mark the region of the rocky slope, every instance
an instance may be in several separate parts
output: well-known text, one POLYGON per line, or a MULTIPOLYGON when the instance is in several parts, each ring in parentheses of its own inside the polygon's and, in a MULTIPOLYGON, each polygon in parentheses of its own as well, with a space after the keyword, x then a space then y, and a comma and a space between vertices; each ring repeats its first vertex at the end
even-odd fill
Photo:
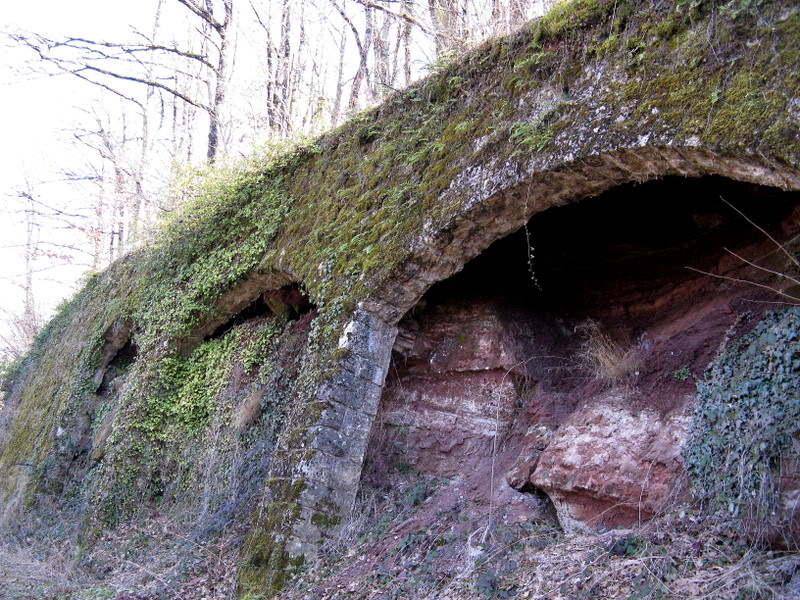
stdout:
POLYGON ((568 581, 561 597, 654 597, 658 594, 714 594, 722 555, 739 561, 754 549, 788 553, 749 565, 767 586, 790 588, 796 549, 799 379, 797 310, 780 303, 796 298, 800 175, 798 90, 800 14, 793 2, 616 2, 573 0, 508 39, 494 40, 312 144, 240 168, 210 173, 195 185, 196 199, 161 230, 154 243, 95 277, 55 317, 11 379, 0 421, 0 520, 9 537, 74 549, 87 579, 133 597, 266 597, 302 593, 317 597, 375 596, 390 581, 391 594, 424 597, 546 597, 568 581), (619 577, 645 549, 658 550, 658 566, 619 577), (542 562, 564 567, 562 582, 532 568, 542 562), (703 522, 720 545, 694 547, 703 522), (589 583, 589 566, 601 563, 610 580, 589 583))

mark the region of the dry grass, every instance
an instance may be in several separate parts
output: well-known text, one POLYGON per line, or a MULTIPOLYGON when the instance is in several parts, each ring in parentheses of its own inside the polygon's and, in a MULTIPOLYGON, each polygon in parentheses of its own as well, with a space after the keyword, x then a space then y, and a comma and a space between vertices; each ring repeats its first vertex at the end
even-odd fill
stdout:
MULTIPOLYGON (((532 600, 793 600, 800 598, 800 555, 796 552, 774 552, 755 544, 740 520, 730 517, 710 516, 677 501, 671 503, 668 512, 637 528, 571 536, 556 535, 543 523, 532 523, 529 531, 506 540, 502 536, 476 548, 482 528, 467 536, 452 537, 454 523, 446 519, 414 522, 419 542, 413 549, 403 550, 405 537, 397 535, 396 521, 377 535, 361 535, 384 509, 379 497, 362 498, 353 517, 337 540, 329 542, 323 549, 323 561, 286 591, 286 600, 339 600, 345 597, 360 600, 482 600, 509 597, 532 600), (425 558, 444 551, 450 566, 442 570, 442 556, 432 562, 425 558)), ((413 523, 419 516, 404 511, 399 517, 413 523)))
POLYGON ((261 416, 262 412, 261 401, 261 394, 259 390, 253 390, 236 409, 233 420, 233 428, 238 432, 243 432, 256 423, 261 416))
POLYGON ((637 529, 609 531, 603 534, 568 537, 542 548, 530 544, 512 556, 517 568, 503 574, 502 562, 489 560, 477 566, 471 578, 454 581, 436 596, 437 600, 483 600, 488 596, 479 589, 481 573, 496 573, 496 589, 514 592, 513 597, 529 600, 579 600, 583 599, 630 600, 785 600, 800 598, 800 555, 793 553, 779 553, 762 550, 750 544, 733 529, 734 524, 695 514, 677 512, 637 529))
POLYGON ((587 337, 581 348, 578 357, 588 368, 596 379, 605 383, 614 385, 630 379, 637 374, 642 364, 642 352, 640 346, 633 346, 626 349, 607 334, 601 330, 599 325, 593 321, 589 320, 580 327, 587 337))
POLYGON ((368 544, 362 539, 368 531, 380 517, 382 505, 379 495, 376 491, 366 489, 362 487, 351 512, 338 528, 334 534, 321 545, 320 554, 326 557, 329 562, 333 562, 352 556, 365 549, 368 544))
POLYGON ((0 543, 0 600, 30 599, 55 600, 69 597, 78 590, 91 586, 94 582, 79 569, 70 546, 51 546, 40 552, 30 546, 24 546, 13 542, 0 543))
POLYGON ((153 514, 149 519, 120 526, 109 532, 97 542, 85 559, 93 565, 115 589, 143 598, 170 600, 236 600, 236 566, 244 531, 227 531, 213 538, 194 538, 189 533, 192 520, 185 514, 165 515, 153 514))

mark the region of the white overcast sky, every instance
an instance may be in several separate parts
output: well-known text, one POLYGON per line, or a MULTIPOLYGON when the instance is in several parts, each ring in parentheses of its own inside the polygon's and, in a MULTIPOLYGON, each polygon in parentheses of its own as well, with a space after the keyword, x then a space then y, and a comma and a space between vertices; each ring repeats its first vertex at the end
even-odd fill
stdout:
MULTIPOLYGON (((108 41, 130 40, 133 28, 143 31, 150 30, 159 0, 7 0, 0 15, 0 199, 0 334, 5 330, 4 316, 22 311, 23 292, 17 284, 23 271, 24 215, 8 212, 16 203, 17 192, 26 188, 26 180, 34 184, 37 195, 47 203, 63 206, 67 201, 79 206, 83 201, 72 186, 57 182, 60 172, 78 158, 75 145, 69 143, 74 129, 81 118, 80 106, 87 107, 98 100, 98 89, 67 75, 52 77, 31 74, 24 65, 34 57, 31 51, 13 45, 1 34, 19 31, 36 33, 55 39, 71 36, 108 41)), ((48 268, 37 275, 34 286, 37 302, 48 317, 57 302, 73 293, 81 274, 88 269, 88 263, 54 267, 43 260, 40 266, 48 268)), ((185 31, 186 11, 175 2, 163 1, 162 26, 172 31, 185 31)), ((64 242, 64 231, 42 229, 42 240, 64 242)), ((431 51, 420 46, 416 48, 417 62, 424 63, 431 51)), ((228 101, 247 101, 247 90, 237 90, 228 101)), ((242 52, 237 61, 237 69, 248 69, 247 52, 242 52)), ((541 6, 534 2, 532 14, 540 14, 541 6)), ((241 40, 249 43, 246 33, 241 40)))
MULTIPOLYGON (((25 61, 32 59, 32 53, 2 40, 0 50, 0 201, 6 210, 15 205, 11 198, 26 185, 26 179, 34 183, 43 200, 56 202, 74 191, 68 186, 55 183, 61 166, 68 163, 74 150, 68 143, 69 131, 78 121, 80 107, 96 96, 96 90, 69 76, 50 77, 32 76, 25 71, 25 61)), ((130 25, 142 25, 154 12, 155 0, 25 0, 5 3, 0 18, 0 32, 26 31, 57 38, 69 35, 111 40, 129 38, 130 25)), ((22 309, 22 291, 13 281, 24 271, 21 249, 13 247, 24 242, 23 216, 0 212, 0 320, 3 311, 18 312, 22 309)), ((39 274, 35 289, 38 302, 47 315, 63 297, 72 293, 76 281, 86 269, 85 265, 49 269, 39 274)), ((60 232, 44 231, 42 237, 58 236, 60 232)))
MULTIPOLYGON (((48 77, 29 74, 24 64, 36 56, 32 52, 0 38, 0 133, 4 142, 0 145, 0 202, 6 210, 15 205, 17 192, 26 187, 26 180, 35 184, 38 196, 49 204, 61 204, 77 192, 68 185, 57 183, 60 171, 76 159, 75 145, 70 144, 71 132, 82 116, 78 108, 97 101, 98 89, 67 75, 48 77)), ((131 40, 133 30, 150 31, 159 0, 23 0, 18 2, 7 2, 0 17, 0 33, 20 31, 38 33, 54 40, 68 36, 108 41, 131 40)), ((0 328, 4 313, 21 311, 23 291, 14 283, 24 271, 22 248, 24 241, 24 215, 0 212, 0 328)), ((87 264, 53 268, 39 274, 34 286, 37 300, 46 315, 64 297, 72 293, 76 283, 87 264)), ((163 0, 162 27, 176 32, 184 29, 187 11, 176 2, 163 0)), ((257 53, 244 51, 237 54, 237 70, 250 68, 246 57, 257 53)), ((228 103, 247 101, 248 95, 241 90, 229 96, 228 103)), ((43 231, 46 240, 52 241, 51 236, 63 236, 65 232, 43 231)), ((119 102, 118 98, 106 96, 103 102, 119 102)), ((81 205, 81 197, 76 197, 73 202, 81 205)), ((240 41, 250 43, 245 34, 240 41)))

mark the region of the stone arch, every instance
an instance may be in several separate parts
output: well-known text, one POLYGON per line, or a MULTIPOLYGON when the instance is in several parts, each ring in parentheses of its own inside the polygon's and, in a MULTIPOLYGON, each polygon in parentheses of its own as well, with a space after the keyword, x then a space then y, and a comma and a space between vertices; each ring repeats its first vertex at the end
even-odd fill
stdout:
POLYGON ((522 227, 532 216, 548 208, 591 197, 627 182, 643 182, 668 176, 698 177, 705 175, 720 175, 734 180, 789 190, 800 190, 800 172, 753 156, 734 157, 721 155, 695 146, 681 147, 633 147, 565 162, 545 171, 534 171, 532 167, 512 175, 496 172, 481 166, 466 169, 445 194, 456 194, 456 189, 469 197, 461 202, 463 209, 441 230, 424 232, 407 259, 364 304, 365 310, 393 326, 422 296, 430 286, 453 275, 495 241, 522 227))
MULTIPOLYGON (((800 191, 800 176, 797 172, 749 158, 724 157, 696 148, 643 148, 600 155, 573 162, 543 173, 516 177, 508 187, 483 197, 479 193, 464 203, 466 208, 445 227, 423 237, 401 269, 362 308, 390 327, 396 325, 417 303, 434 284, 449 279, 496 241, 518 230, 534 216, 548 208, 595 196, 628 183, 641 183, 668 177, 698 178, 711 175, 724 177, 735 182, 751 183, 787 191, 800 191)), ((663 421, 642 419, 641 425, 653 439, 678 435, 685 427, 686 415, 682 412, 663 421)), ((626 506, 611 510, 598 503, 599 508, 587 508, 585 514, 604 510, 609 523, 624 522, 626 506)), ((580 527, 581 514, 565 509, 558 512, 565 526, 580 527)), ((653 471, 663 489, 671 481, 673 474, 659 463, 653 471)), ((622 410, 612 416, 621 420, 636 415, 635 411, 629 414, 622 410)), ((569 505, 573 500, 568 493, 560 497, 561 506, 569 505)), ((639 514, 652 514, 652 505, 639 510, 639 514)), ((661 489, 656 495, 666 493, 661 489)))
POLYGON ((408 258, 357 309, 338 343, 344 357, 336 374, 318 389, 317 398, 324 407, 317 424, 309 429, 303 445, 316 450, 311 459, 297 470, 316 484, 293 498, 301 510, 284 546, 289 556, 314 556, 320 542, 352 508, 368 448, 369 435, 379 410, 400 320, 435 283, 448 279, 496 241, 521 228, 531 217, 546 209, 590 197, 629 182, 643 182, 669 176, 697 177, 711 175, 788 190, 800 190, 800 173, 753 157, 727 157, 695 146, 683 147, 633 147, 564 162, 544 171, 533 166, 510 173, 501 165, 467 167, 443 195, 442 203, 451 195, 461 195, 461 210, 440 229, 426 228, 413 244, 408 258))
POLYGON ((269 272, 255 272, 236 284, 216 301, 208 316, 193 329, 191 333, 177 342, 179 350, 184 353, 191 351, 205 340, 233 321, 256 302, 262 301, 266 310, 273 312, 280 312, 287 308, 286 301, 297 304, 296 310, 305 310, 313 305, 313 301, 307 296, 302 283, 291 273, 284 271, 271 271, 269 272), (289 294, 289 290, 298 290, 298 294, 289 294), (289 298, 290 295, 297 298, 289 298))

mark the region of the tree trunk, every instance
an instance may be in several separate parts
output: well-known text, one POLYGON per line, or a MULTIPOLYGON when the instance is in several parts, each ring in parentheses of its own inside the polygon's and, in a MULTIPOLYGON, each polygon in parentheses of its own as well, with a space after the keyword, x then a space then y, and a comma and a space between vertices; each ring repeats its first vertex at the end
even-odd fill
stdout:
POLYGON ((372 41, 373 36, 372 21, 372 7, 365 6, 366 27, 364 33, 364 38, 362 43, 357 36, 356 40, 359 47, 360 60, 358 69, 353 80, 348 107, 349 112, 354 112, 358 109, 361 86, 364 81, 368 79, 368 55, 372 41))
MULTIPOLYGON (((215 75, 215 87, 213 97, 208 110, 210 120, 207 151, 207 159, 209 163, 214 163, 219 147, 221 123, 221 111, 225 98, 227 83, 226 79, 227 55, 229 47, 228 33, 233 14, 233 0, 223 0, 224 18, 222 23, 215 27, 219 38, 218 58, 215 75)), ((211 0, 207 0, 207 9, 211 15, 211 0)))
POLYGON ((339 46, 339 56, 337 78, 333 107, 331 113, 331 125, 334 126, 338 125, 340 117, 344 83, 344 77, 345 59, 347 40, 347 33, 344 27, 341 33, 341 40, 339 46))

